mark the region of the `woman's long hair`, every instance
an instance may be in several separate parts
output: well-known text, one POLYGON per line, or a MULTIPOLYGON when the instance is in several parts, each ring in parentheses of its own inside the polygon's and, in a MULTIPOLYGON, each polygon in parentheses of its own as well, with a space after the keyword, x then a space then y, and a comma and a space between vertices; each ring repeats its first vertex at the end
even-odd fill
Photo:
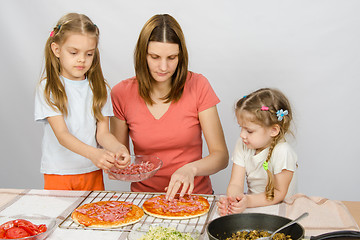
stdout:
POLYGON ((179 54, 178 58, 179 60, 177 68, 172 77, 171 88, 170 92, 163 98, 167 102, 178 101, 182 95, 188 72, 188 54, 183 33, 181 28, 177 21, 171 16, 167 14, 163 14, 159 15, 155 15, 146 22, 140 33, 134 53, 134 61, 136 76, 139 86, 139 93, 146 103, 150 104, 154 103, 150 96, 152 89, 152 85, 155 80, 154 80, 149 71, 147 60, 148 45, 150 41, 169 43, 174 43, 179 45, 179 54))

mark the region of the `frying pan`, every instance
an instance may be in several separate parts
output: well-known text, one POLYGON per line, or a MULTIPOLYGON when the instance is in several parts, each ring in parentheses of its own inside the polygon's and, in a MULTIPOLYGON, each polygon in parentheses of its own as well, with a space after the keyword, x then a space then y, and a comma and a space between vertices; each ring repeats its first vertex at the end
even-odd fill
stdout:
MULTIPOLYGON (((258 213, 242 213, 236 214, 228 215, 221 217, 215 219, 208 224, 207 229, 207 233, 210 240, 223 240, 235 233, 238 231, 251 230, 262 230, 272 232, 282 226, 291 221, 291 219, 275 215, 266 214, 258 213)), ((309 238, 313 240, 334 239, 360 239, 360 232, 352 231, 340 231, 338 232, 333 232, 324 234, 316 236, 309 238)), ((296 223, 281 231, 281 232, 287 235, 291 235, 292 239, 295 240, 303 239, 305 231, 303 227, 300 224, 296 223)))

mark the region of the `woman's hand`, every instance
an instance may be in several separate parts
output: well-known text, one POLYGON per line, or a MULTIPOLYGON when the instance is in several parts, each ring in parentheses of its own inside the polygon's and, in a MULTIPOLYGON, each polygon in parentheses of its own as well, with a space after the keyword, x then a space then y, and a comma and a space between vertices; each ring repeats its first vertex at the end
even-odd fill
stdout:
POLYGON ((171 201, 182 185, 181 193, 180 191, 180 197, 184 196, 185 193, 191 194, 194 188, 194 183, 195 171, 192 167, 188 165, 184 165, 184 166, 175 171, 172 175, 168 187, 165 188, 166 192, 166 199, 170 200, 171 201))

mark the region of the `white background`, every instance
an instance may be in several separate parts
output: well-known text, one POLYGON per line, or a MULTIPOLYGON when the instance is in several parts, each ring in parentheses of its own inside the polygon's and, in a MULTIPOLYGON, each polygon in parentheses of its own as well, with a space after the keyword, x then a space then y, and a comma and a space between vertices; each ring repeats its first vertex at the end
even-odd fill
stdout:
MULTIPOLYGON (((111 86, 133 75, 133 51, 141 28, 150 17, 158 13, 169 13, 177 19, 184 31, 190 58, 190 70, 201 73, 207 77, 221 100, 218 106, 230 154, 240 131, 233 112, 234 103, 241 97, 261 87, 274 87, 283 91, 290 99, 295 113, 294 128, 295 138, 291 140, 299 159, 299 191, 308 195, 325 197, 341 200, 360 200, 359 180, 360 158, 358 152, 359 148, 360 86, 360 0, 315 0, 283 1, 261 0, 248 1, 238 0, 229 1, 190 0, 174 1, 149 0, 135 1, 109 0, 105 1, 85 0, 78 1, 68 0, 0 0, 0 112, 0 158, 1 162, 0 188, 43 188, 43 179, 39 171, 41 153, 42 125, 34 122, 34 89, 41 75, 43 63, 43 49, 47 38, 60 17, 69 12, 86 13, 97 25, 101 31, 100 47, 103 72, 111 86)), ((225 193, 230 176, 231 162, 228 168, 212 176, 215 193, 225 193)), ((107 179, 106 190, 129 190, 129 184, 107 179)))

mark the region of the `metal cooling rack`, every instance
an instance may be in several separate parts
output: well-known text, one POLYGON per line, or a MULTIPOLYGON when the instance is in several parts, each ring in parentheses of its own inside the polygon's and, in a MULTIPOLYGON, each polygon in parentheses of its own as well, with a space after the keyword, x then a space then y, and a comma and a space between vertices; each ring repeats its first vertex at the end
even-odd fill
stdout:
MULTIPOLYGON (((110 231, 130 232, 136 225, 136 228, 140 227, 144 227, 156 224, 168 226, 176 226, 177 230, 182 231, 188 232, 192 233, 197 231, 203 234, 205 230, 210 217, 210 213, 211 213, 214 207, 216 200, 215 195, 200 195, 207 199, 210 205, 210 208, 207 214, 197 217, 188 219, 180 220, 174 220, 158 218, 150 216, 145 213, 143 217, 140 221, 135 224, 133 224, 122 227, 106 229, 102 228, 90 228, 86 227, 74 222, 71 217, 71 213, 59 224, 59 228, 70 229, 89 230, 110 231)), ((77 205, 74 209, 84 204, 101 201, 126 201, 130 202, 142 208, 142 204, 148 199, 162 194, 164 193, 155 193, 133 192, 100 191, 91 191, 84 199, 84 200, 77 205)))

